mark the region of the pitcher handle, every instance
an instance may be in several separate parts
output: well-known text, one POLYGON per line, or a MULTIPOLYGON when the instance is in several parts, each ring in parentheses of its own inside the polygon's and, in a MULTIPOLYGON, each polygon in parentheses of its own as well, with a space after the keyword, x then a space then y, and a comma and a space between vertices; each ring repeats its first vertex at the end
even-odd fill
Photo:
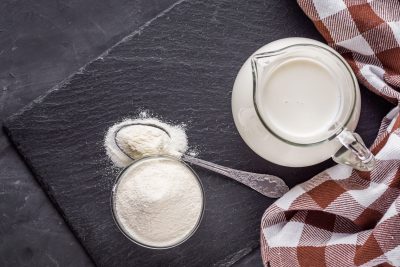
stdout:
POLYGON ((336 137, 343 146, 332 156, 333 160, 338 163, 348 165, 358 170, 363 171, 371 171, 375 165, 375 158, 371 151, 366 147, 361 137, 356 133, 350 131, 345 129, 336 137))

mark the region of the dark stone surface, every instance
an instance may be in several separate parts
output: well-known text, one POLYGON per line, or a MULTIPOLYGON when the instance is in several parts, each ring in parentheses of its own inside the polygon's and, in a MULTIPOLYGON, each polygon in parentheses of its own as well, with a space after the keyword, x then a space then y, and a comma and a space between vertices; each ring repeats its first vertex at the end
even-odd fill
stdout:
MULTIPOLYGON (((33 1, 13 0, 0 1, 0 121, 4 119, 45 92, 132 31, 172 4, 176 0, 137 0, 133 1, 115 0, 67 0, 59 1, 37 0, 33 1)), ((87 255, 37 183, 2 131, 0 131, 0 266, 88 266, 92 265, 87 255)))
POLYGON ((254 250, 246 256, 241 259, 237 262, 236 262, 234 266, 237 267, 262 267, 263 265, 260 253, 260 248, 258 248, 254 250))
MULTIPOLYGON (((123 117, 136 115, 139 109, 148 109, 168 120, 190 124, 188 131, 191 144, 200 147, 202 158, 236 168, 280 175, 291 186, 303 181, 330 165, 330 161, 309 168, 284 168, 265 162, 247 148, 235 130, 230 112, 230 92, 236 74, 244 60, 255 50, 262 45, 276 39, 289 36, 303 36, 320 39, 314 28, 292 0, 278 1, 205 1, 194 0, 183 2, 142 30, 112 49, 109 53, 96 60, 48 95, 9 120, 6 126, 15 144, 74 231, 97 263, 102 266, 123 265, 151 266, 165 264, 188 266, 233 263, 258 246, 260 217, 265 209, 272 201, 238 184, 216 175, 197 169, 205 187, 206 195, 206 210, 204 219, 197 233, 186 243, 174 249, 163 251, 153 251, 140 248, 126 240, 117 230, 112 221, 109 204, 110 190, 116 175, 105 155, 102 146, 103 135, 108 127, 123 117)), ((359 131, 369 145, 375 136, 381 119, 391 106, 369 92, 363 92, 363 109, 359 131)), ((259 259, 255 251, 250 258, 240 260, 238 264, 242 266, 260 265, 259 259)))

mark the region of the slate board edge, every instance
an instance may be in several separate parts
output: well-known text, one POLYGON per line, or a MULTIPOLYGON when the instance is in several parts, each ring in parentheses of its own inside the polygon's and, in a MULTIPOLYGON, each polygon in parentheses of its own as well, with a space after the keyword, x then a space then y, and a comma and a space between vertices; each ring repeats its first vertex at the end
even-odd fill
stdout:
MULTIPOLYGON (((17 140, 12 137, 11 131, 7 125, 18 119, 18 117, 26 112, 28 112, 37 105, 44 101, 47 96, 67 85, 75 75, 82 73, 90 64, 107 56, 112 49, 122 43, 129 40, 139 34, 159 18, 165 15, 175 7, 188 0, 179 0, 145 23, 137 29, 123 38, 97 57, 87 63, 76 72, 72 74, 40 96, 35 99, 24 107, 4 120, 2 127, 4 131, 21 158, 22 158, 28 168, 33 174, 37 183, 39 184, 63 219, 83 248, 93 263, 96 263, 91 253, 86 246, 84 246, 79 237, 79 234, 70 223, 68 219, 53 194, 51 187, 46 184, 43 179, 38 179, 39 176, 28 158, 24 154, 17 140)), ((236 259, 233 263, 237 261, 249 253, 249 252, 236 259)))
POLYGON ((79 233, 75 231, 74 227, 70 224, 68 219, 62 209, 59 205, 56 199, 53 194, 53 190, 44 181, 44 179, 39 179, 39 176, 35 170, 35 169, 28 158, 24 156, 24 154, 20 148, 18 142, 12 138, 11 131, 7 127, 6 122, 3 126, 4 131, 19 155, 25 163, 28 168, 35 178, 36 182, 38 183, 43 191, 47 196, 50 200, 57 211, 61 216, 68 227, 72 232, 74 236, 90 259, 95 266, 95 261, 87 247, 83 245, 79 237, 79 233))
MULTIPOLYGON (((106 50, 101 54, 81 67, 79 70, 67 77, 59 83, 50 89, 42 95, 38 97, 15 113, 11 115, 3 121, 3 128, 6 129, 8 128, 7 125, 18 118, 17 117, 30 110, 38 104, 45 100, 48 95, 62 88, 67 85, 72 79, 75 75, 83 73, 86 68, 94 62, 100 60, 108 55, 110 51, 120 44, 125 42, 140 34, 157 19, 162 17, 168 13, 174 8, 178 5, 188 0, 179 0, 167 8, 135 30, 131 33, 126 36, 106 50)), ((6 134, 10 137, 9 133, 6 134)), ((11 137, 11 141, 14 142, 12 139, 11 137)))
MULTIPOLYGON (((167 8, 135 30, 117 42, 98 56, 95 58, 89 61, 78 70, 70 75, 43 94, 35 99, 15 113, 11 115, 3 121, 2 127, 4 131, 21 158, 22 158, 28 168, 33 174, 36 181, 51 201, 58 212, 66 223, 68 227, 73 233, 75 237, 79 242, 93 263, 96 265, 95 259, 92 256, 91 252, 81 241, 79 234, 70 223, 67 217, 59 205, 57 199, 54 197, 52 187, 43 181, 46 179, 39 179, 40 175, 35 170, 29 159, 24 154, 24 152, 18 141, 13 138, 11 128, 8 127, 9 123, 11 125, 20 116, 29 111, 46 99, 46 97, 69 84, 73 77, 84 72, 86 68, 94 62, 101 60, 108 55, 110 51, 120 44, 130 40, 142 32, 155 21, 168 13, 177 6, 188 1, 186 0, 178 0, 167 8)), ((229 266, 233 265, 259 247, 259 243, 250 249, 243 249, 226 256, 214 265, 229 266)))

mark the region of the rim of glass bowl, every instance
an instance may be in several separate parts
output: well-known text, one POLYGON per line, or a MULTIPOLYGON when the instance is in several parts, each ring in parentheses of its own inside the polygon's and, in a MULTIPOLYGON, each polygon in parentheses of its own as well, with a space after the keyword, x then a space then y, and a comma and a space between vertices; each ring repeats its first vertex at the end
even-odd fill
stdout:
POLYGON ((112 216, 115 223, 122 234, 132 242, 140 246, 151 249, 158 249, 156 250, 169 249, 178 246, 185 242, 192 237, 199 227, 202 221, 204 213, 205 207, 205 197, 204 188, 202 183, 199 177, 195 171, 185 162, 181 159, 175 157, 164 155, 157 156, 149 156, 138 159, 133 162, 122 170, 117 177, 112 189, 111 198, 111 204, 112 216), (142 243, 131 236, 129 234, 124 228, 121 222, 119 222, 115 207, 115 199, 117 188, 121 179, 122 175, 130 168, 144 161, 151 160, 155 159, 166 159, 175 161, 181 163, 189 169, 196 179, 199 185, 201 192, 202 203, 201 212, 196 224, 187 236, 178 242, 174 244, 167 246, 154 246, 142 243))
POLYGON ((304 147, 318 145, 332 140, 336 138, 343 130, 349 123, 354 113, 356 105, 357 97, 357 92, 358 84, 354 73, 346 61, 335 51, 327 48, 321 45, 316 44, 304 43, 299 43, 297 44, 289 45, 282 48, 271 51, 258 53, 251 56, 251 67, 253 78, 253 103, 257 116, 266 130, 270 132, 274 136, 280 140, 288 144, 296 146, 304 147), (350 76, 352 81, 354 97, 351 110, 348 115, 344 122, 337 126, 335 130, 333 135, 322 140, 314 142, 308 143, 297 143, 286 139, 282 137, 271 129, 267 124, 263 118, 257 104, 256 95, 258 78, 257 65, 256 60, 259 58, 267 58, 271 56, 274 56, 278 53, 280 53, 287 49, 293 48, 294 47, 313 47, 322 49, 332 55, 340 61, 346 69, 350 76))

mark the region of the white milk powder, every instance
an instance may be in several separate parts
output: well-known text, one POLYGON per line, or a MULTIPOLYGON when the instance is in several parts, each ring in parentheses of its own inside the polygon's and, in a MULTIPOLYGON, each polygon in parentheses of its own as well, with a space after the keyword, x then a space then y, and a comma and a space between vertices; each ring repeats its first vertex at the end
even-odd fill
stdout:
POLYGON ((115 189, 114 196, 114 211, 115 217, 126 234, 138 242, 148 246, 157 247, 165 247, 172 246, 186 239, 196 227, 201 217, 203 204, 203 198, 201 186, 196 177, 188 167, 181 162, 167 158, 152 158, 140 161, 126 169, 122 175, 115 189))
POLYGON ((167 247, 175 245, 186 239, 194 231, 200 220, 203 208, 203 193, 200 183, 194 173, 183 163, 176 159, 155 157, 143 159, 130 166, 134 159, 138 159, 148 156, 155 156, 164 155, 178 157, 187 151, 187 138, 183 125, 174 126, 153 118, 141 117, 137 119, 128 119, 111 127, 106 134, 105 147, 108 155, 117 167, 128 167, 122 173, 114 189, 113 198, 113 209, 115 218, 125 234, 137 242, 150 247, 167 247))
POLYGON ((187 138, 184 127, 181 125, 171 125, 154 118, 140 118, 136 119, 128 119, 116 124, 109 129, 105 138, 105 146, 107 154, 117 167, 125 167, 132 163, 134 159, 138 159, 146 156, 159 155, 168 155, 178 157, 187 151, 187 138), (168 133, 158 128, 149 126, 145 126, 145 124, 152 125, 165 129, 168 133), (130 125, 132 126, 123 127, 123 126, 130 125), (117 135, 114 134, 118 131, 117 135))

